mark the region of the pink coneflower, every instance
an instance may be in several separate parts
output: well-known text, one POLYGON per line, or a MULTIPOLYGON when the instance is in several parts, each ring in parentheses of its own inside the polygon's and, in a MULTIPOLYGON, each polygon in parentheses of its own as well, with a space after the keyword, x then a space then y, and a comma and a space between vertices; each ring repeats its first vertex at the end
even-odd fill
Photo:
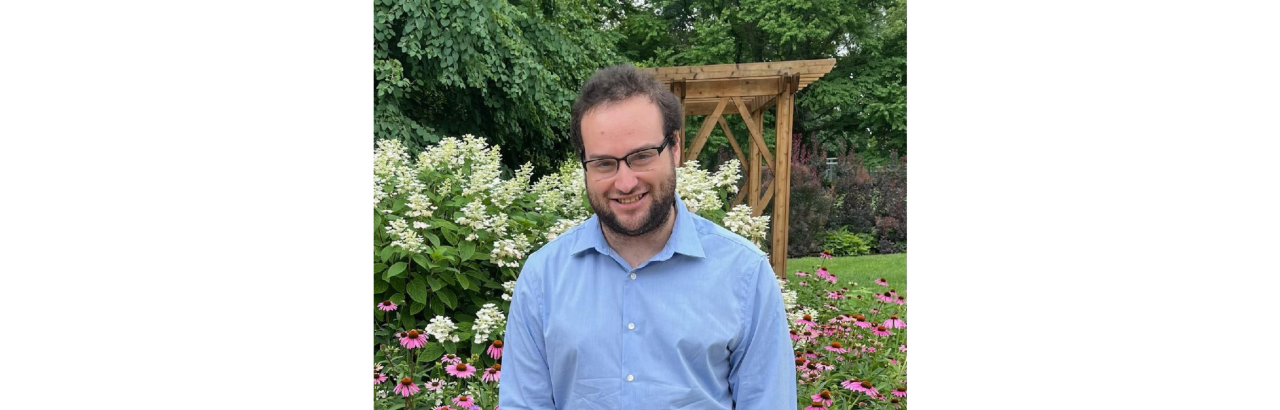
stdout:
POLYGON ((465 379, 471 377, 476 372, 476 368, 466 363, 458 363, 458 364, 447 366, 445 369, 447 373, 453 376, 465 379))
POLYGON ((798 271, 795 272, 795 275, 798 276, 805 277, 810 275, 806 272, 798 270, 798 271))
POLYGON ((452 401, 454 404, 463 408, 468 408, 474 405, 474 400, 470 396, 464 395, 460 395, 453 398, 452 401))
POLYGON ((463 361, 459 357, 454 354, 447 354, 441 357, 442 363, 451 365, 460 363, 463 361))
POLYGON ((888 319, 882 324, 887 328, 906 328, 906 323, 899 319, 897 315, 891 315, 890 319, 888 319))
POLYGON ((834 352, 843 354, 848 352, 848 349, 842 347, 841 343, 838 341, 832 341, 829 345, 824 347, 826 350, 834 352))
POLYGON ((804 410, 827 410, 827 408, 819 401, 813 401, 811 405, 811 406, 805 408, 804 410))
POLYGON ((820 255, 819 257, 823 259, 833 259, 833 254, 828 250, 824 250, 820 255))
POLYGON ((877 279, 874 282, 879 285, 886 287, 888 287, 889 286, 886 279, 882 277, 877 279))
POLYGON ((893 364, 898 364, 898 363, 895 359, 891 358, 889 358, 888 361, 893 364))
POLYGON ((889 292, 885 292, 882 294, 877 294, 876 297, 879 300, 886 303, 893 303, 892 294, 889 292))
POLYGON ((397 305, 392 302, 388 300, 386 300, 376 305, 378 309, 385 311, 393 311, 397 309, 397 305))
POLYGON ((901 386, 896 388, 895 389, 892 393, 894 396, 901 397, 906 397, 906 388, 905 386, 901 386))
POLYGON ((404 397, 408 397, 418 392, 420 388, 414 383, 410 377, 403 377, 393 390, 396 393, 401 393, 404 397))
POLYGON ((900 305, 906 305, 905 298, 906 297, 900 296, 899 295, 894 303, 896 303, 900 305))
POLYGON ((906 352, 907 350, 907 348, 905 344, 901 345, 900 344, 899 350, 903 352, 906 352))
POLYGON ((869 353, 873 353, 876 351, 875 347, 872 347, 868 346, 863 349, 864 352, 869 353))
POLYGON ((812 316, 808 314, 804 314, 801 318, 796 320, 796 323, 800 323, 812 326, 817 325, 813 320, 812 316))
POLYGON ((425 346, 427 342, 425 334, 421 334, 416 330, 409 330, 401 335, 400 342, 402 346, 411 349, 425 346))
POLYGON ((877 309, 872 308, 871 310, 870 308, 870 313, 874 314, 879 313, 879 310, 877 309))
POLYGON ((377 373, 375 373, 374 380, 374 384, 376 385, 381 383, 387 380, 388 378, 385 374, 377 373))
POLYGON ((834 284, 838 282, 838 279, 833 275, 824 267, 820 267, 815 273, 815 275, 826 280, 831 283, 834 284))
POLYGON ((893 334, 887 330, 885 326, 877 326, 873 333, 874 334, 878 336, 890 336, 893 334))
POLYGON ((789 331, 789 333, 791 340, 795 341, 800 339, 800 337, 797 331, 793 329, 789 331))
POLYGON ((861 315, 857 315, 853 317, 856 319, 855 324, 856 326, 864 328, 871 328, 872 324, 866 320, 865 316, 861 315))
POLYGON ((816 339, 818 335, 811 330, 805 330, 800 333, 800 338, 807 341, 812 342, 816 339))
POLYGON ((879 397, 879 393, 873 386, 870 382, 866 381, 862 381, 854 386, 853 390, 862 392, 873 398, 879 397))
POLYGON ((454 410, 453 408, 447 405, 443 405, 445 406, 439 406, 432 409, 434 410, 454 410))
POLYGON ((816 403, 820 403, 825 406, 831 406, 832 402, 832 393, 828 390, 823 390, 818 393, 811 396, 812 401, 816 403))
POLYGON ((802 286, 806 286, 809 284, 805 281, 801 281, 797 283, 799 284, 798 285, 802 286))
POLYGON ((857 391, 861 391, 856 388, 860 382, 857 378, 853 378, 841 382, 840 385, 845 388, 850 390, 857 391))
POLYGON ((838 292, 830 291, 827 296, 830 299, 843 299, 846 297, 838 292))
POLYGON ((441 391, 444 387, 443 381, 437 379, 433 379, 423 384, 425 389, 433 391, 441 391))
POLYGON ((496 360, 501 358, 503 347, 503 342, 500 340, 494 340, 487 350, 487 352, 492 358, 496 360))
POLYGON ((499 381, 500 375, 500 364, 495 364, 494 366, 486 369, 485 370, 481 377, 481 381, 491 382, 495 382, 499 381))

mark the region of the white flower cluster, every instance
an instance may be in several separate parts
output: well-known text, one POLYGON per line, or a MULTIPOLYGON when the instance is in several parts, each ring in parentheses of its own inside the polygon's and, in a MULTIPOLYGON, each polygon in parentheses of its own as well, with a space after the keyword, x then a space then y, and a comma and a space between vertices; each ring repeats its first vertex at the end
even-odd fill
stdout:
POLYGON ((409 158, 405 148, 399 140, 393 140, 384 139, 378 141, 374 154, 374 176, 385 178, 392 175, 396 168, 403 166, 408 162, 409 158))
POLYGON ((504 292, 501 296, 502 300, 510 301, 517 281, 512 281, 508 281, 503 283, 504 292))
POLYGON ((713 175, 699 168, 696 160, 687 161, 684 166, 677 168, 677 191, 688 209, 695 213, 702 209, 714 209, 722 207, 723 203, 716 189, 723 187, 729 188, 730 192, 737 192, 736 184, 740 177, 740 165, 736 159, 732 159, 721 165, 720 169, 713 175))
POLYGON ((373 190, 374 194, 373 203, 375 207, 390 195, 385 192, 384 187, 386 183, 385 179, 375 174, 374 177, 374 183, 373 190))
POLYGON ((397 140, 383 140, 377 141, 377 147, 374 153, 374 207, 389 196, 384 189, 389 182, 396 180, 396 176, 405 174, 405 172, 396 170, 405 168, 409 158, 404 146, 397 140))
POLYGON ((782 299, 784 306, 784 311, 789 312, 793 310, 796 305, 798 296, 797 291, 787 289, 786 282, 780 278, 777 278, 782 295, 782 299))
POLYGON ((569 229, 581 223, 586 220, 586 217, 577 217, 579 218, 566 219, 562 219, 556 222, 556 224, 549 228, 545 234, 547 242, 552 241, 569 229))
POLYGON ((727 229, 742 236, 756 244, 759 248, 762 245, 767 233, 769 225, 769 217, 764 215, 758 216, 752 216, 752 209, 747 205, 739 204, 727 213, 722 221, 722 225, 727 229))
POLYGON ((525 163, 520 169, 516 171, 514 177, 498 184, 491 194, 492 201, 495 206, 500 209, 507 208, 516 199, 524 195, 528 191, 533 169, 531 163, 525 163))
POLYGON ((431 217, 433 212, 439 208, 431 204, 430 200, 426 195, 419 193, 414 193, 409 196, 407 205, 411 210, 405 214, 408 216, 418 218, 426 218, 431 217))
MULTIPOLYGON (((423 237, 409 227, 409 224, 403 219, 397 219, 390 221, 389 226, 384 228, 388 234, 392 236, 393 240, 391 246, 397 246, 409 252, 416 253, 425 250, 425 246, 423 237)), ((424 227, 426 224, 419 222, 414 222, 414 226, 418 227, 420 223, 424 227)))
POLYGON ((478 238, 478 233, 482 231, 488 231, 494 233, 496 237, 503 237, 506 233, 506 224, 508 220, 507 214, 501 212, 494 215, 487 214, 487 207, 483 202, 481 198, 478 197, 462 208, 463 216, 457 220, 458 223, 472 228, 473 232, 468 235, 464 240, 471 241, 478 238))
POLYGON ((556 173, 543 177, 533 185, 532 192, 537 196, 535 211, 550 215, 558 215, 570 219, 579 219, 584 220, 590 216, 590 209, 584 205, 585 184, 583 170, 579 164, 572 162, 565 162, 556 173))
POLYGON ((450 341, 456 342, 461 339, 456 335, 451 335, 452 332, 458 329, 451 319, 438 315, 431 319, 429 323, 424 330, 438 341, 450 341))
POLYGON ((505 315, 492 303, 486 303, 477 313, 477 317, 472 329, 475 331, 475 344, 481 344, 490 340, 491 334, 495 331, 501 332, 505 324, 505 315))
POLYGON ((522 235, 515 235, 515 239, 503 239, 498 241, 493 244, 493 248, 490 254, 490 260, 500 267, 520 267, 519 261, 525 257, 526 252, 530 249, 531 245, 527 239, 522 235))

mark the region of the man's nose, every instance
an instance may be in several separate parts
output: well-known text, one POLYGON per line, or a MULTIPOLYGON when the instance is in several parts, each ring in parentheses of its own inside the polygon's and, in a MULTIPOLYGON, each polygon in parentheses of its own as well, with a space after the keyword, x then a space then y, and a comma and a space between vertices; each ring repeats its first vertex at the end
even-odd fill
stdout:
POLYGON ((614 188, 619 191, 625 193, 631 192, 638 184, 638 179, 635 172, 631 169, 629 164, 625 162, 620 162, 618 166, 619 168, 614 180, 614 188))

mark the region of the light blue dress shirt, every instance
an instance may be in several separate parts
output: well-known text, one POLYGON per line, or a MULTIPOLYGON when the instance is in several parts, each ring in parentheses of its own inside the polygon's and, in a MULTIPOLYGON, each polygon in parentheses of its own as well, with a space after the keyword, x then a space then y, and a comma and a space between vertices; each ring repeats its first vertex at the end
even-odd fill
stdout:
POLYGON ((582 410, 587 409, 793 409, 797 407, 794 357, 778 283, 764 254, 750 241, 690 212, 677 196, 677 212, 672 235, 662 250, 634 269, 606 243, 596 215, 556 238, 528 258, 517 281, 505 333, 499 400, 501 410, 540 409, 582 410))

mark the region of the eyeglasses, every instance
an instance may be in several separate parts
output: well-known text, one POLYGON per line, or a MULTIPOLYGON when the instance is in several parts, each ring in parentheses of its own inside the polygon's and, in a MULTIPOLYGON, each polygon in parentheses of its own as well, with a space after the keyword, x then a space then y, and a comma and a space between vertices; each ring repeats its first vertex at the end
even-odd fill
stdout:
POLYGON ((600 180, 609 178, 616 174, 619 168, 619 161, 625 162, 632 171, 641 172, 652 170, 656 164, 656 160, 664 149, 669 143, 671 139, 666 139, 660 146, 638 150, 629 154, 624 158, 608 157, 595 159, 583 162, 586 174, 594 180, 600 180))

